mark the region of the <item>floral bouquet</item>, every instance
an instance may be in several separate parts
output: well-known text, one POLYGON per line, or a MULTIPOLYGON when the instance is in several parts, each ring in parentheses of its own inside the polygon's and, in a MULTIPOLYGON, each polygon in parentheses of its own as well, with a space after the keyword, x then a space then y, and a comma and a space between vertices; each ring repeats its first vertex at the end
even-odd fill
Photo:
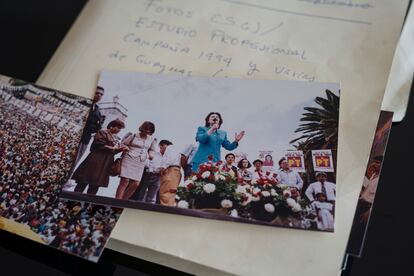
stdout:
POLYGON ((227 210, 233 206, 233 197, 234 191, 237 185, 237 179, 228 171, 223 169, 221 161, 215 163, 212 161, 213 157, 209 157, 209 161, 200 165, 198 171, 191 176, 182 184, 180 184, 177 190, 177 206, 183 208, 208 209, 212 208, 217 209, 223 208, 227 210))

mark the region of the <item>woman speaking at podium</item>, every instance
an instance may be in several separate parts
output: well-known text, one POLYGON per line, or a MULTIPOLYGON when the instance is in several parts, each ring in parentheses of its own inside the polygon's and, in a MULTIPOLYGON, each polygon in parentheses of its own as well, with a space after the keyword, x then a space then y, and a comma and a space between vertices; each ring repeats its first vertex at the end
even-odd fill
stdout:
POLYGON ((237 148, 239 142, 243 137, 245 133, 244 131, 235 134, 235 140, 231 143, 227 138, 227 133, 219 128, 223 125, 223 120, 219 112, 210 112, 205 119, 205 126, 199 126, 196 135, 196 141, 200 143, 197 151, 193 159, 192 171, 197 172, 200 165, 208 161, 210 155, 213 157, 213 162, 221 161, 221 146, 227 150, 231 151, 237 148))

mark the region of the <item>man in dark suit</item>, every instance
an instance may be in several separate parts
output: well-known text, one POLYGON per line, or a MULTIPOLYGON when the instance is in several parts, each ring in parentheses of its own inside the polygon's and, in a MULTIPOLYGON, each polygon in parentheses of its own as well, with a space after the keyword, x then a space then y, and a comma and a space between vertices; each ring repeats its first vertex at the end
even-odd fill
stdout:
POLYGON ((104 93, 104 88, 97 86, 95 95, 93 99, 92 106, 91 110, 86 123, 81 139, 81 141, 77 155, 75 166, 80 160, 85 152, 93 134, 100 130, 104 121, 104 117, 101 113, 98 105, 97 104, 101 99, 104 93))

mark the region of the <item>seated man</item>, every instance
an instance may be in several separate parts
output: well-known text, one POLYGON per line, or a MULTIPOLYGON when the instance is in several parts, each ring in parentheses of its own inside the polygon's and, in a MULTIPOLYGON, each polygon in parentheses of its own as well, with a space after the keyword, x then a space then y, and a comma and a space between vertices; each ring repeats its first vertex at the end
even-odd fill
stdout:
POLYGON ((292 170, 290 167, 286 158, 283 158, 279 160, 279 167, 280 167, 277 178, 278 182, 278 183, 286 185, 290 187, 295 187, 299 190, 301 190, 303 186, 303 181, 298 172, 292 170))
POLYGON ((316 194, 321 193, 325 194, 326 200, 326 201, 335 204, 336 189, 336 185, 334 183, 326 181, 327 176, 325 172, 316 172, 316 177, 317 181, 313 183, 311 183, 307 189, 306 188, 305 194, 311 202, 315 201, 316 194))

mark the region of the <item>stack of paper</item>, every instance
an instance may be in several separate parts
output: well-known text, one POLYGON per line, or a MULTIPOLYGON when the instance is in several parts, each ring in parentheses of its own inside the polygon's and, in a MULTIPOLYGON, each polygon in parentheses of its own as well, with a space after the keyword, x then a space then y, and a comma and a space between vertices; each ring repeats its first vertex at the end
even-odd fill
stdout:
POLYGON ((332 275, 338 273, 342 260, 377 120, 396 43, 399 36, 408 1, 288 1, 236 1, 230 0, 202 2, 198 1, 105 1, 89 2, 50 63, 38 81, 41 84, 91 97, 94 91, 100 70, 105 69, 189 75, 222 76, 265 79, 284 79, 308 81, 341 82, 342 89, 339 138, 336 213, 335 232, 331 234, 265 227, 199 219, 137 210, 125 210, 112 236, 110 247, 125 253, 194 273, 210 273, 214 269, 227 273, 254 275, 282 274, 299 275, 305 272, 311 275, 332 275))

